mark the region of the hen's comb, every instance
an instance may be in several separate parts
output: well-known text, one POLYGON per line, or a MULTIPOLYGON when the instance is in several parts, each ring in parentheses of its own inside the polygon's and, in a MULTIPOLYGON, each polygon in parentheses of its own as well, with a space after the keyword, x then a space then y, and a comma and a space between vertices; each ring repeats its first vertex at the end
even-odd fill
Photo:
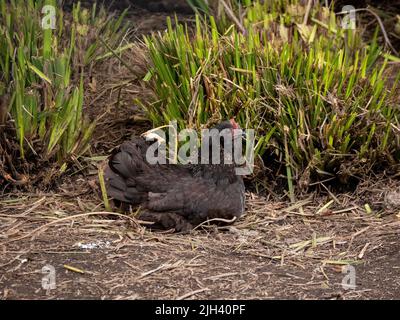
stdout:
POLYGON ((230 120, 231 125, 232 123, 233 129, 240 129, 240 127, 238 123, 236 122, 234 118, 233 118, 231 119, 230 120))

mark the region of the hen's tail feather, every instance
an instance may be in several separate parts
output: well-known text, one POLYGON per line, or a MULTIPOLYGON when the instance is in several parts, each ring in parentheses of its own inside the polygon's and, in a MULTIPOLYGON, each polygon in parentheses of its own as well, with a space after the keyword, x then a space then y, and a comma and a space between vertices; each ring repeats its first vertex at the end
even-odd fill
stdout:
POLYGON ((126 202, 127 200, 125 196, 126 186, 124 179, 113 171, 108 165, 105 170, 105 178, 107 193, 109 197, 116 199, 120 201, 126 202))
POLYGON ((120 148, 114 151, 110 158, 109 163, 111 170, 127 179, 139 171, 144 162, 143 155, 143 146, 140 145, 143 144, 139 141, 129 141, 123 143, 120 148))
POLYGON ((142 202, 147 201, 147 192, 142 192, 137 190, 134 178, 142 169, 144 163, 143 154, 143 147, 141 141, 137 140, 138 141, 128 141, 123 143, 118 149, 114 151, 109 160, 109 165, 105 173, 107 192, 109 196, 122 202, 133 204, 139 204, 142 202))

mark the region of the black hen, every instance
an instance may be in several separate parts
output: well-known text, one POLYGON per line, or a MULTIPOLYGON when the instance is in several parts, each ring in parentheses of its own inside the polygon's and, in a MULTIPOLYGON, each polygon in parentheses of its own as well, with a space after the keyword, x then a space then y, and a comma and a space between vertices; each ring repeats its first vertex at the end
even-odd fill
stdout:
MULTIPOLYGON (((142 138, 137 137, 123 143, 118 150, 111 155, 105 174, 108 195, 118 202, 121 202, 124 206, 131 205, 136 206, 140 205, 147 210, 139 217, 143 220, 153 221, 157 227, 166 228, 174 228, 178 231, 186 230, 206 220, 214 218, 232 219, 234 217, 239 217, 244 211, 245 190, 242 177, 235 174, 235 164, 199 164, 193 165, 171 164, 149 164, 146 160, 146 151, 150 144, 142 138)), ((237 124, 232 120, 223 122, 215 127, 220 131, 224 129, 238 129, 237 124)), ((233 139, 233 130, 231 130, 233 139)))

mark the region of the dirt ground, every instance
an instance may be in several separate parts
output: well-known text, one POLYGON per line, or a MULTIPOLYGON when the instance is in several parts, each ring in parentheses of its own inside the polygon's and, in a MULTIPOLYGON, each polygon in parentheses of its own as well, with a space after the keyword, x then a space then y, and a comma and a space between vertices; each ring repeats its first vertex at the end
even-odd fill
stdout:
MULTIPOLYGON (((0 195, 0 299, 400 299, 400 201, 388 201, 388 195, 400 196, 400 182, 396 176, 376 176, 360 184, 355 191, 339 194, 325 191, 328 187, 321 185, 322 192, 312 193, 299 198, 295 204, 268 196, 267 191, 258 194, 247 191, 246 214, 229 227, 203 226, 187 234, 152 232, 139 224, 133 215, 125 216, 105 212, 95 181, 97 174, 97 165, 103 156, 133 133, 142 132, 149 126, 132 100, 144 94, 142 88, 133 82, 122 65, 115 61, 94 71, 91 80, 96 79, 96 88, 90 85, 84 102, 89 113, 102 114, 101 122, 94 136, 93 153, 82 168, 70 173, 52 188, 45 190, 34 189, 22 192, 16 190, 0 195), (53 266, 55 271, 55 289, 46 290, 42 288, 44 266, 53 266), (355 287, 346 287, 348 276, 354 275, 355 287), (121 102, 117 97, 119 84, 126 81, 121 90, 121 102)), ((131 13, 138 35, 165 28, 166 13, 154 13, 141 8, 131 13)), ((179 18, 190 20, 190 15, 182 14, 179 18)))
POLYGON ((138 225, 132 217, 113 216, 103 211, 101 201, 93 191, 90 183, 78 178, 73 187, 66 185, 63 193, 41 193, 7 197, 1 200, 0 219, 0 298, 7 299, 182 299, 190 298, 217 299, 400 299, 400 215, 388 210, 379 210, 379 197, 400 185, 399 181, 385 182, 383 189, 370 186, 362 192, 374 202, 370 204, 372 212, 364 208, 361 194, 344 194, 335 196, 330 208, 325 206, 332 199, 328 196, 307 198, 294 204, 269 200, 248 192, 246 214, 233 225, 226 227, 204 226, 188 234, 156 233, 138 225), (55 290, 43 290, 42 285, 42 268, 47 265, 54 266, 56 286, 55 290), (342 268, 347 265, 354 266, 355 288, 343 287, 346 274, 342 268))

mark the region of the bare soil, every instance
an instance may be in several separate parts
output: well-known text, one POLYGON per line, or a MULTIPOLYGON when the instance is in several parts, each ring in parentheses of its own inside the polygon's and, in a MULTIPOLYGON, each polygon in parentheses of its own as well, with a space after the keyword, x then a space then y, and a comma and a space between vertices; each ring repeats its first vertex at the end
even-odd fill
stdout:
MULTIPOLYGON (((93 117, 101 116, 100 125, 95 133, 92 150, 83 167, 72 170, 49 190, 38 189, 22 192, 17 190, 0 196, 0 299, 254 299, 400 299, 400 200, 400 182, 396 176, 375 176, 358 185, 357 190, 336 195, 321 185, 320 192, 306 195, 293 204, 270 196, 265 192, 258 194, 247 192, 246 214, 230 227, 204 226, 186 234, 152 232, 138 223, 133 214, 125 216, 105 212, 96 183, 98 156, 104 156, 132 134, 142 132, 151 126, 134 103, 134 99, 146 94, 135 82, 127 71, 116 59, 93 70, 85 100, 87 111, 93 117), (42 268, 48 264, 55 268, 56 289, 48 290, 42 289, 42 268), (355 268, 355 288, 350 289, 343 286, 344 273, 342 267, 349 265, 355 268)), ((155 13, 142 8, 130 12, 138 35, 165 28, 165 18, 169 13, 155 13)), ((181 18, 191 20, 191 15, 182 14, 181 18)), ((126 52, 126 60, 133 52, 126 52)))
POLYGON ((283 202, 271 201, 253 194, 248 194, 246 215, 232 226, 221 228, 207 226, 187 234, 158 233, 152 232, 128 219, 110 216, 102 210, 100 201, 90 192, 77 193, 24 195, 16 199, 12 197, 2 200, 0 240, 0 297, 7 299, 172 299, 185 298, 222 299, 400 299, 400 218, 394 214, 381 217, 366 212, 357 202, 358 196, 342 195, 337 198, 342 205, 334 205, 335 210, 319 211, 329 198, 303 200, 293 205, 283 202), (56 273, 56 290, 42 290, 42 267, 52 264, 56 273), (348 289, 341 284, 345 276, 341 267, 348 264, 354 266, 356 288, 348 289))

